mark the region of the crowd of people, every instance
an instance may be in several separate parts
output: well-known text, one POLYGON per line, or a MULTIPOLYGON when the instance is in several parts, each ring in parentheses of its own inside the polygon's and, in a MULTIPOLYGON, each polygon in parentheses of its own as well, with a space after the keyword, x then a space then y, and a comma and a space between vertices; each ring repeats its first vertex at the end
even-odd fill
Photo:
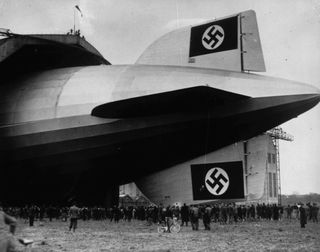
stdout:
MULTIPOLYGON (((67 222, 70 218, 69 230, 75 231, 77 227, 77 220, 80 219, 84 221, 91 220, 104 220, 117 223, 121 221, 131 222, 132 219, 146 221, 148 225, 164 222, 169 226, 168 222, 174 218, 178 220, 182 226, 187 226, 190 222, 193 230, 199 230, 199 221, 202 220, 205 230, 210 230, 212 222, 223 224, 221 225, 249 221, 271 220, 276 221, 284 219, 292 220, 298 218, 303 229, 308 220, 318 223, 319 208, 316 203, 311 204, 309 203, 304 206, 302 203, 291 206, 284 206, 265 204, 237 205, 233 203, 229 204, 193 205, 188 206, 185 204, 181 207, 177 205, 164 207, 164 206, 151 205, 147 207, 141 206, 138 207, 134 206, 122 207, 114 206, 110 208, 98 207, 79 207, 74 203, 71 207, 43 206, 30 205, 23 207, 8 207, 0 208, 0 234, 6 233, 6 225, 10 225, 10 231, 6 234, 14 234, 16 223, 16 218, 24 219, 30 226, 34 226, 34 221, 37 220, 41 222, 45 219, 48 221, 58 220, 67 222)), ((8 235, 6 236, 2 235, 3 239, 0 239, 0 252, 2 246, 11 246, 12 242, 12 236, 8 235)))
MULTIPOLYGON (((206 221, 214 222, 222 224, 226 224, 246 221, 263 220, 280 220, 284 218, 289 219, 299 219, 300 214, 299 207, 304 208, 307 218, 311 221, 318 222, 319 207, 315 203, 302 206, 300 204, 284 206, 280 206, 275 204, 263 204, 237 205, 233 203, 228 204, 220 203, 222 204, 200 205, 194 205, 188 206, 185 204, 181 207, 177 205, 164 207, 164 206, 151 205, 147 207, 143 206, 133 206, 123 207, 113 206, 112 208, 96 207, 81 207, 77 206, 77 213, 73 217, 84 221, 89 220, 103 220, 108 219, 115 222, 122 220, 130 222, 132 219, 145 220, 150 224, 162 221, 167 217, 171 218, 175 217, 180 220, 182 225, 188 225, 194 218, 203 219, 206 221)), ((36 219, 41 221, 46 217, 50 222, 54 219, 60 219, 66 222, 70 215, 70 207, 44 206, 39 206, 32 205, 23 207, 8 207, 4 208, 6 213, 17 218, 28 220, 31 227, 36 219)))

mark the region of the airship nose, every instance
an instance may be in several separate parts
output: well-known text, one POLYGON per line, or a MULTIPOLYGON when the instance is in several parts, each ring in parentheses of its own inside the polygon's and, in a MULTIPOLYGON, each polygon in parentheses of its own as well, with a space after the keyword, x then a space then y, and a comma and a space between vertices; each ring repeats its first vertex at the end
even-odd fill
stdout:
MULTIPOLYGON (((280 80, 277 84, 279 93, 275 95, 271 95, 275 100, 277 105, 282 106, 286 108, 289 106, 300 112, 299 114, 304 112, 317 105, 320 101, 320 88, 308 84, 284 80, 281 82, 280 80)), ((269 99, 272 100, 274 99, 269 99)))
POLYGON ((306 97, 304 97, 308 100, 316 102, 315 103, 315 105, 320 102, 320 89, 316 88, 317 87, 312 87, 312 94, 310 91, 310 94, 305 94, 306 97))
POLYGON ((310 108, 317 105, 320 101, 320 90, 318 89, 314 90, 317 92, 311 94, 307 94, 301 95, 301 100, 302 100, 309 103, 311 106, 310 108))
POLYGON ((320 89, 319 88, 312 85, 307 85, 308 89, 309 87, 309 92, 310 94, 314 94, 319 96, 320 94, 320 89))
POLYGON ((298 83, 298 85, 300 89, 300 94, 298 91, 296 94, 306 95, 306 98, 312 98, 319 99, 320 93, 320 89, 312 85, 310 85, 302 83, 298 83))

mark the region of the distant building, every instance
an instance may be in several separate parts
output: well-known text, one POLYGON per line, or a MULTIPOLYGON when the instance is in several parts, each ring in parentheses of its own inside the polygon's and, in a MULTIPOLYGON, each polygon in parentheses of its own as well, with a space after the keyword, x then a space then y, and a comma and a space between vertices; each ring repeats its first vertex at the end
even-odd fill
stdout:
POLYGON ((136 183, 131 183, 124 185, 120 186, 119 205, 121 207, 128 207, 133 206, 137 207, 142 206, 148 206, 153 203, 151 202, 143 195, 142 194, 135 184, 136 183))
POLYGON ((141 191, 139 190, 134 182, 126 184, 125 185, 121 185, 119 188, 119 192, 120 196, 123 195, 128 195, 132 198, 138 197, 142 195, 141 191))
POLYGON ((133 206, 134 204, 134 200, 128 195, 120 195, 119 198, 119 206, 122 207, 126 207, 133 206))

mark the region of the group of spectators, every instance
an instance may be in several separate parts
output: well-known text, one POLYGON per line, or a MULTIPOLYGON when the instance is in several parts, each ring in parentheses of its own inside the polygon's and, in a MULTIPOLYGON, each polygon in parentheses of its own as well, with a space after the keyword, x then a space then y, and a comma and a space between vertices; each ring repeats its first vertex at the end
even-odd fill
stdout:
POLYGON ((210 223, 213 222, 223 224, 228 224, 247 221, 272 220, 277 221, 285 218, 289 220, 294 219, 300 219, 301 228, 304 228, 308 219, 314 222, 318 222, 319 208, 315 203, 312 204, 308 203, 305 207, 302 203, 291 206, 289 205, 285 207, 274 204, 241 205, 220 203, 222 204, 202 205, 194 205, 188 206, 185 204, 180 207, 178 205, 165 207, 161 206, 151 205, 147 207, 142 206, 138 207, 133 206, 123 207, 113 206, 112 208, 94 207, 79 207, 74 204, 70 207, 40 206, 31 205, 23 207, 10 207, 0 208, 0 234, 2 234, 2 239, 0 239, 0 252, 2 246, 11 246, 13 238, 4 236, 6 224, 10 226, 10 232, 14 233, 16 222, 15 218, 21 218, 29 221, 29 225, 33 226, 35 218, 42 222, 46 217, 50 222, 54 219, 66 221, 70 218, 70 223, 69 230, 75 231, 77 227, 77 220, 82 219, 83 221, 90 220, 107 220, 117 222, 121 220, 130 222, 133 219, 147 221, 148 224, 164 222, 169 225, 168 221, 174 218, 180 221, 182 226, 187 226, 190 221, 193 230, 199 230, 199 220, 202 219, 206 231, 210 229, 210 223))
MULTIPOLYGON (((199 223, 199 218, 202 218, 205 229, 210 231, 210 222, 220 222, 220 224, 224 224, 248 221, 267 220, 271 220, 276 221, 281 220, 284 218, 291 220, 292 219, 300 219, 301 227, 304 228, 308 218, 311 221, 318 223, 319 208, 316 203, 312 204, 308 203, 305 208, 304 204, 300 203, 292 206, 289 205, 284 207, 274 204, 241 205, 237 206, 234 204, 224 204, 209 206, 211 205, 203 206, 190 206, 189 215, 185 214, 181 214, 182 218, 182 224, 188 220, 188 215, 191 222, 193 230, 198 230, 199 223)), ((183 205, 183 208, 188 206, 183 205)), ((182 212, 188 212, 186 211, 182 210, 182 212)))
MULTIPOLYGON (((180 220, 182 225, 186 225, 194 219, 205 219, 203 220, 222 224, 226 224, 238 222, 260 220, 280 220, 284 218, 289 219, 299 219, 299 208, 302 204, 290 205, 284 207, 274 204, 263 204, 237 205, 233 203, 228 204, 220 203, 221 204, 201 205, 194 205, 188 206, 185 204, 180 207, 176 205, 168 207, 152 205, 147 207, 141 206, 138 207, 134 206, 123 207, 113 206, 112 208, 96 207, 78 207, 78 211, 77 218, 84 221, 89 220, 102 220, 109 219, 110 221, 119 222, 120 220, 129 221, 133 219, 142 220, 146 220, 149 224, 161 222, 167 217, 171 218, 175 217, 180 220)), ((21 218, 29 221, 29 225, 32 226, 35 219, 42 221, 46 217, 50 222, 54 219, 60 219, 66 222, 70 215, 70 211, 69 207, 45 206, 40 206, 30 205, 23 207, 8 207, 4 209, 6 213, 17 218, 21 218)), ((318 222, 319 207, 315 203, 311 204, 309 203, 304 207, 307 219, 314 222, 318 222)))

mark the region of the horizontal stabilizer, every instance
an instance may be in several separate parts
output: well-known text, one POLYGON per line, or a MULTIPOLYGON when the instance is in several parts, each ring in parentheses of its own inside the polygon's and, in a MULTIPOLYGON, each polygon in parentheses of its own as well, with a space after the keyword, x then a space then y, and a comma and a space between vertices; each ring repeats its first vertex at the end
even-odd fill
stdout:
POLYGON ((205 86, 200 86, 196 87, 188 88, 174 91, 144 96, 122 100, 117 101, 100 105, 94 108, 91 114, 94 116, 106 118, 121 118, 136 117, 156 115, 200 111, 226 104, 232 101, 249 98, 249 97, 205 86))

